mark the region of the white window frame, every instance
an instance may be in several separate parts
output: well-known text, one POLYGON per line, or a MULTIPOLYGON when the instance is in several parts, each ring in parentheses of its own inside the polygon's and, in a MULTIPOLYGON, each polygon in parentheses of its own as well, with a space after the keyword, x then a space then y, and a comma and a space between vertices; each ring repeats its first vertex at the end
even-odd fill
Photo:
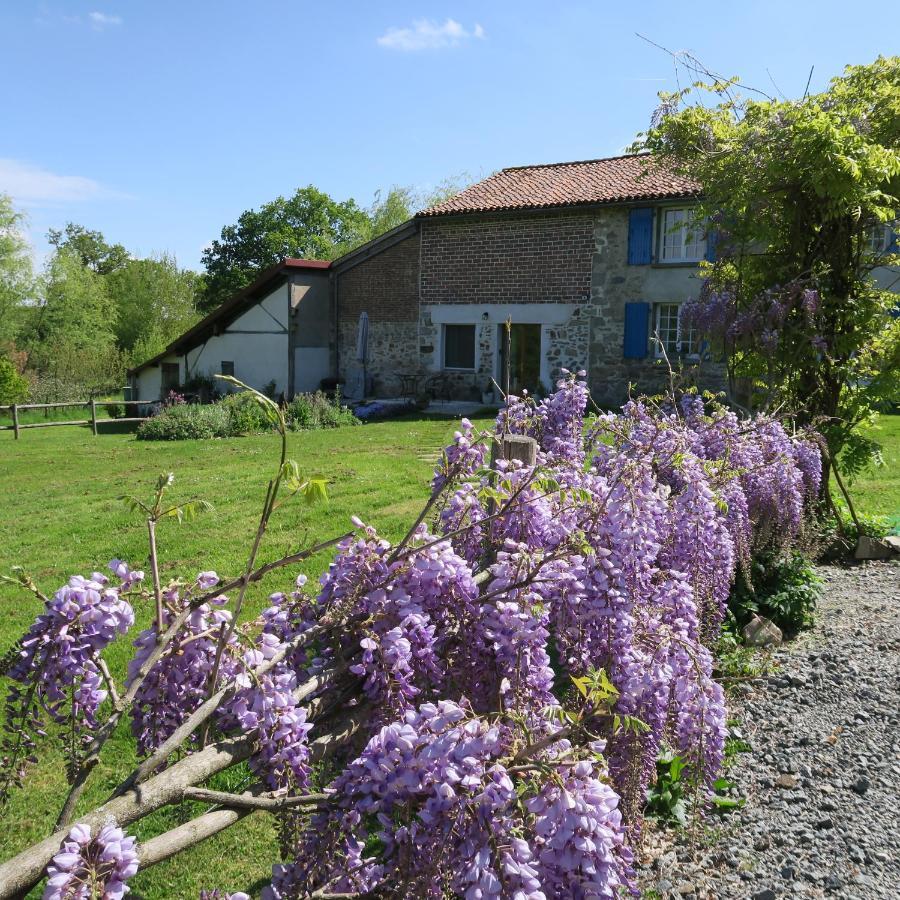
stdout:
POLYGON ((866 241, 866 248, 869 254, 875 256, 880 256, 885 255, 890 247, 893 229, 891 224, 887 223, 878 223, 867 230, 866 241))
POLYGON ((654 358, 659 359, 685 358, 692 359, 699 358, 699 352, 693 348, 695 337, 693 326, 688 329, 686 341, 682 333, 682 327, 680 318, 682 305, 682 301, 664 301, 655 303, 653 307, 653 335, 654 358), (674 351, 670 346, 671 318, 671 310, 674 306, 675 326, 674 351), (666 315, 666 327, 667 335, 663 335, 662 326, 663 313, 665 309, 666 315))
POLYGON ((478 363, 478 325, 474 322, 450 322, 441 325, 441 332, 440 361, 442 371, 471 373, 477 371, 478 363), (472 367, 460 367, 448 366, 446 363, 446 331, 448 327, 471 327, 473 331, 473 363, 472 367))
POLYGON ((705 221, 696 219, 696 207, 662 207, 660 211, 661 225, 657 258, 659 262, 672 264, 683 263, 698 263, 705 258, 707 249, 706 226, 705 221), (688 236, 695 239, 687 242, 688 236))

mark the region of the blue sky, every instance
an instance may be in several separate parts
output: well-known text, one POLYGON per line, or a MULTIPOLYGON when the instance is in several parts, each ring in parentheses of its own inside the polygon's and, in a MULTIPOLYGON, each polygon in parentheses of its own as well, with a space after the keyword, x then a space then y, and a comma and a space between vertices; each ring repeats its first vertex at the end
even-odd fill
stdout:
POLYGON ((244 210, 311 183, 337 197, 370 203, 376 190, 400 183, 423 190, 461 172, 477 177, 506 166, 597 157, 620 153, 649 120, 659 90, 675 87, 670 58, 635 35, 637 31, 672 49, 690 49, 709 66, 773 91, 771 78, 786 95, 801 94, 812 65, 814 90, 848 63, 863 63, 892 50, 889 28, 879 28, 873 15, 849 15, 846 2, 800 0, 735 4, 588 2, 320 2, 301 0, 164 0, 0 1, 0 42, 5 94, 0 109, 0 185, 27 213, 39 261, 46 251, 45 232, 72 220, 102 231, 140 256, 168 250, 185 266, 198 267, 202 248, 244 210))

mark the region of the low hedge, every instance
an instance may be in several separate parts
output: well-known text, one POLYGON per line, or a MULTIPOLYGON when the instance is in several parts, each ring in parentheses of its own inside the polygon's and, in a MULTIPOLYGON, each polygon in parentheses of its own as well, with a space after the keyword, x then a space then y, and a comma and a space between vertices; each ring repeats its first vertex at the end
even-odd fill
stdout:
MULTIPOLYGON (((141 424, 136 433, 139 440, 180 440, 238 436, 274 430, 274 424, 249 393, 230 394, 214 404, 176 404, 163 407, 157 414, 141 424)), ((293 431, 360 424, 350 410, 341 405, 339 396, 332 398, 322 392, 298 395, 284 408, 288 427, 293 431)))
POLYGON ((137 438, 143 440, 172 440, 203 439, 232 436, 236 434, 234 420, 228 407, 223 404, 180 404, 165 407, 156 415, 142 422, 137 431, 137 438))

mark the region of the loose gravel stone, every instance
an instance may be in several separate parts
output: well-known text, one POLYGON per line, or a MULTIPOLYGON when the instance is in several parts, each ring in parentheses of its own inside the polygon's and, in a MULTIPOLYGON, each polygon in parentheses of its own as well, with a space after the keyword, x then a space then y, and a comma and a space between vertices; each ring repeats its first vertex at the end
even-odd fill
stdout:
POLYGON ((849 568, 820 567, 824 588, 815 628, 771 652, 775 668, 765 677, 741 684, 729 699, 729 716, 739 722, 730 732, 750 744, 751 751, 738 754, 727 775, 746 799, 745 807, 722 815, 712 813, 690 838, 649 826, 639 872, 641 886, 669 900, 683 895, 708 900, 841 897, 850 900, 897 900, 900 891, 900 562, 865 562, 849 568), (694 894, 681 892, 690 884, 694 894))

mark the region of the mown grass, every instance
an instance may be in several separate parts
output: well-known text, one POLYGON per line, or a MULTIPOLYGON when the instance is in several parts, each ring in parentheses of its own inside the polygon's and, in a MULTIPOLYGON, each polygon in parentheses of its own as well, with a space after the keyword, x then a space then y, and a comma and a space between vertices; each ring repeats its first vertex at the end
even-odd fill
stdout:
MULTIPOLYGON (((87 428, 31 429, 17 443, 10 432, 0 432, 0 482, 4 488, 0 512, 0 573, 21 564, 46 592, 55 590, 70 573, 89 573, 116 556, 147 568, 145 527, 117 498, 125 492, 148 497, 159 472, 176 472, 174 497, 199 496, 214 503, 214 511, 189 524, 163 523, 158 534, 163 577, 214 568, 223 577, 239 573, 256 527, 265 485, 277 463, 278 442, 275 434, 209 441, 141 442, 111 422, 96 439, 87 428)), ((277 510, 259 559, 262 563, 349 529, 351 515, 357 514, 391 540, 401 537, 427 497, 429 477, 440 448, 449 441, 457 424, 445 419, 409 419, 341 429, 289 434, 289 452, 304 473, 328 479, 329 501, 313 508, 294 501, 277 510)), ((278 853, 270 818, 258 813, 186 854, 140 874, 133 882, 135 894, 149 898, 196 897, 201 887, 222 886, 258 894, 278 853)), ((50 832, 66 788, 63 755, 44 746, 25 790, 15 792, 0 816, 0 860, 8 857, 50 832)), ((122 726, 110 742, 80 807, 87 810, 103 800, 136 761, 129 730, 122 726)), ((41 604, 13 586, 0 583, 0 654, 7 651, 32 622, 41 604)), ((330 559, 325 552, 301 565, 275 574, 250 594, 250 613, 261 609, 268 592, 289 588, 299 571, 318 578, 330 559)), ((132 829, 141 839, 183 822, 191 807, 165 809, 132 829)), ((108 653, 112 668, 121 681, 130 649, 123 641, 108 653)), ((139 628, 149 622, 150 610, 138 609, 139 628)))
POLYGON ((849 485, 849 491, 861 514, 886 516, 896 528, 900 527, 900 414, 880 415, 875 426, 866 431, 867 435, 883 446, 883 465, 870 468, 849 485))

